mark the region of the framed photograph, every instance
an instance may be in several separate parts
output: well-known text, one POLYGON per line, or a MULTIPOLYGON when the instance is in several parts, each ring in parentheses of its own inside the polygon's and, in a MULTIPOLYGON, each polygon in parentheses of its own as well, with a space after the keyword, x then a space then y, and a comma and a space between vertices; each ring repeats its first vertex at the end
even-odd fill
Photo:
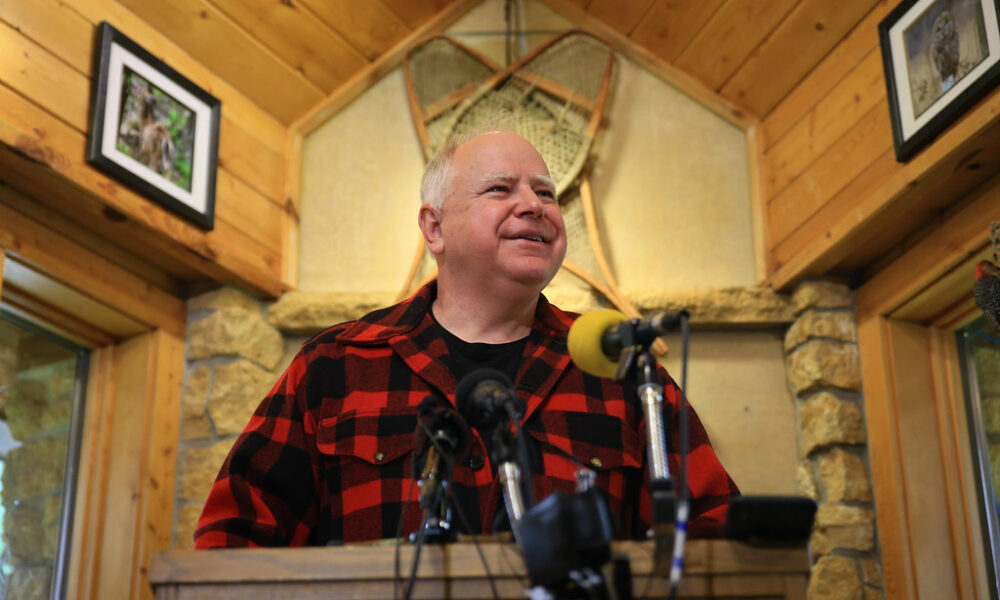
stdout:
POLYGON ((1000 26, 996 0, 905 0, 879 24, 879 30, 897 160, 903 163, 929 143, 953 122, 995 87, 1000 77, 1000 26))
POLYGON ((94 72, 97 76, 92 87, 87 160, 97 168, 206 230, 213 229, 219 129, 221 102, 139 46, 106 22, 99 26, 94 72))

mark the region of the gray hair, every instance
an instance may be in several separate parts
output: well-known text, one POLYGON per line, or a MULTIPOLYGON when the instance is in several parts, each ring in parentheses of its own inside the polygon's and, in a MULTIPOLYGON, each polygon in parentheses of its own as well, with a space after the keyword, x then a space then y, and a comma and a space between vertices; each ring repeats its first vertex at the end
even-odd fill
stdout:
POLYGON ((507 132, 523 136, 516 127, 516 122, 511 114, 505 111, 488 118, 462 133, 451 137, 446 143, 428 162, 421 180, 420 193, 422 202, 438 210, 442 208, 445 199, 450 191, 452 161, 455 153, 459 147, 481 135, 494 132, 507 132))

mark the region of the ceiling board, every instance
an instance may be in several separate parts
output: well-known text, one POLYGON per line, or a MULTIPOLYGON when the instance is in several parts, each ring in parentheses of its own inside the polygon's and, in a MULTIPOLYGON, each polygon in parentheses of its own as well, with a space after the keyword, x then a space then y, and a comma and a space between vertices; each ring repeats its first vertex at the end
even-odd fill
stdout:
POLYGON ((407 0, 380 0, 380 2, 411 29, 415 29, 419 24, 433 16, 449 4, 450 0, 425 0, 421 1, 407 0))
POLYGON ((679 56, 691 41, 704 26, 725 0, 657 0, 646 15, 635 28, 630 37, 636 43, 646 48, 667 62, 671 62, 679 56))
POLYGON ((588 13, 601 20, 614 29, 626 35, 630 35, 652 6, 654 0, 592 0, 587 7, 588 13))
POLYGON ((268 47, 293 69, 299 71, 310 81, 327 93, 331 92, 358 70, 367 64, 365 57, 345 40, 342 36, 299 5, 291 2, 262 2, 255 0, 212 0, 210 1, 264 45, 268 47))
POLYGON ((799 83, 870 10, 875 0, 842 0, 836 3, 825 0, 802 0, 751 55, 721 90, 723 96, 759 115, 765 115, 799 83))
POLYGON ((410 30, 396 15, 379 2, 358 2, 354 0, 298 0, 300 4, 305 5, 330 27, 345 37, 349 43, 370 61, 374 60, 405 36, 410 30))
POLYGON ((154 3, 143 0, 118 0, 124 5, 194 56, 203 64, 248 96, 280 121, 287 124, 323 97, 323 91, 279 58, 274 52, 262 45, 217 8, 204 0, 158 0, 154 3))

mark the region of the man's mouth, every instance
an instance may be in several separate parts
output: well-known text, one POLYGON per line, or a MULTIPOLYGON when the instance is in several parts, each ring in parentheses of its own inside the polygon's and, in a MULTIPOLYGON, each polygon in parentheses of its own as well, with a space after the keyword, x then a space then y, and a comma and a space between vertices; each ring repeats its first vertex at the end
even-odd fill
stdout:
POLYGON ((536 242, 544 243, 545 241, 541 236, 535 235, 523 235, 525 236, 520 236, 516 239, 523 239, 536 242))

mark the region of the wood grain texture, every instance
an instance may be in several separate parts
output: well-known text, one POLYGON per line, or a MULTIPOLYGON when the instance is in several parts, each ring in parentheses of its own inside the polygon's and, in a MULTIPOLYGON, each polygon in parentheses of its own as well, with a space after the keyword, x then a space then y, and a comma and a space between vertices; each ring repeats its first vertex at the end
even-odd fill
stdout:
POLYGON ((412 0, 377 0, 382 4, 411 29, 415 29, 425 21, 442 9, 453 0, 426 0, 419 2, 415 2, 412 0))
POLYGON ((754 49, 765 40, 770 33, 797 4, 799 0, 776 0, 765 2, 754 0, 728 0, 713 15, 697 35, 674 62, 676 66, 696 77, 712 90, 720 90, 723 85, 737 70, 754 49))
POLYGON ((756 115, 765 116, 815 67, 842 38, 871 8, 874 0, 847 0, 836 2, 825 0, 802 0, 752 53, 721 89, 721 94, 756 115))
POLYGON ((76 11, 63 7, 53 0, 38 0, 34 2, 0 2, 0 19, 39 46, 47 49, 53 54, 81 73, 89 74, 92 67, 94 38, 92 26, 76 11))
POLYGON ((408 34, 410 30, 395 14, 379 2, 357 2, 350 0, 297 0, 300 4, 305 6, 323 22, 341 35, 363 56, 370 62, 374 61, 408 34))
POLYGON ((836 86, 868 54, 879 47, 877 25, 897 3, 889 0, 881 0, 869 12, 833 49, 763 120, 762 135, 765 148, 770 148, 784 135, 836 86))
POLYGON ((668 63, 677 58, 722 4, 726 0, 656 0, 646 15, 632 31, 630 39, 668 63))
POLYGON ((629 36, 640 22, 644 19, 655 0, 592 0, 587 6, 586 10, 591 15, 600 20, 613 29, 624 35, 629 36))
POLYGON ((340 34, 298 3, 275 0, 263 2, 251 0, 211 0, 211 2, 248 33, 277 55, 288 65, 326 93, 332 91, 368 62, 364 56, 344 39, 340 34))
POLYGON ((160 0, 154 3, 141 0, 118 0, 124 6, 155 27, 161 33, 180 45, 197 60, 244 93, 282 123, 289 123, 304 110, 322 97, 322 90, 280 59, 277 55, 249 36, 220 10, 205 0, 160 0))
POLYGON ((873 49, 848 74, 778 141, 764 152, 765 192, 768 198, 773 198, 803 172, 874 107, 887 102, 880 51, 873 49))

